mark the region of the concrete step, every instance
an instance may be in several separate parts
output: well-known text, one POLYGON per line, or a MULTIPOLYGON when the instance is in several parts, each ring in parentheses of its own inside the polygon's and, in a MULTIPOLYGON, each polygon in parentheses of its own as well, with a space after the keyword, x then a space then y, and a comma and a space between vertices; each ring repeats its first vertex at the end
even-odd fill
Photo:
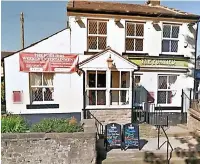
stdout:
MULTIPOLYGON (((147 160, 140 158, 126 159, 128 160, 122 160, 115 158, 117 159, 107 159, 103 161, 102 160, 102 164, 167 164, 167 160, 157 159, 151 160, 147 160)), ((188 159, 180 158, 173 158, 170 160, 170 164, 199 164, 200 162, 200 158, 192 158, 194 159, 190 158, 191 159, 187 158, 188 159)))

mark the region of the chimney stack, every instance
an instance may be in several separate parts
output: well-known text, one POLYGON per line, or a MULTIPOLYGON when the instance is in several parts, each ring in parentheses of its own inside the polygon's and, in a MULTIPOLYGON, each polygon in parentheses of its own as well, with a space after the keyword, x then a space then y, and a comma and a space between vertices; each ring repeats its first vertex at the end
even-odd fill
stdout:
POLYGON ((159 6, 160 4, 160 0, 147 0, 146 4, 150 6, 159 6))

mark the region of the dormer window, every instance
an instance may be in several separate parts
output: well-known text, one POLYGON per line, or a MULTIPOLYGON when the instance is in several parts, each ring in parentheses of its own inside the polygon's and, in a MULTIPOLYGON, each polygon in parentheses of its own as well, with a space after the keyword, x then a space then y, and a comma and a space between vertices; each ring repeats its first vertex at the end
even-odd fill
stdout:
POLYGON ((107 47, 107 22, 103 20, 88 20, 88 50, 92 51, 96 51, 103 50, 107 47))
POLYGON ((128 22, 126 22, 126 31, 125 44, 126 52, 143 52, 144 36, 144 23, 128 22))
POLYGON ((179 25, 163 24, 163 30, 162 45, 162 52, 176 52, 174 53, 178 52, 178 48, 179 36, 179 27, 180 29, 179 25))

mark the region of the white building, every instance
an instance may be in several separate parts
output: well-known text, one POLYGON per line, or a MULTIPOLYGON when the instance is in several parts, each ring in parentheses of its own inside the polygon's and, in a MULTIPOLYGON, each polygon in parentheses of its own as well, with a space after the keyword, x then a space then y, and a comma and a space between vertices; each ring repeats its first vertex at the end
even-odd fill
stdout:
MULTIPOLYGON (((109 122, 114 121, 121 123, 130 122, 131 116, 131 109, 135 106, 143 106, 148 102, 154 104, 151 106, 160 107, 170 117, 171 121, 180 122, 178 117, 182 108, 181 100, 182 90, 186 91, 194 86, 193 75, 195 52, 197 22, 200 16, 161 6, 159 1, 151 1, 146 5, 125 4, 110 2, 72 1, 68 3, 67 10, 70 28, 65 29, 28 47, 5 58, 6 107, 8 112, 16 114, 23 114, 32 122, 38 121, 41 117, 69 117, 74 116, 80 119, 83 109, 91 109, 92 113, 101 121, 109 122), (51 57, 52 54, 78 55, 79 62, 78 66, 80 70, 72 73, 57 69, 51 71, 35 68, 31 68, 27 71, 21 67, 26 61, 20 62, 21 56, 30 54, 35 57, 40 53, 44 53, 51 57)), ((32 58, 26 58, 30 67, 37 67, 30 63, 32 58)), ((37 56, 38 60, 42 60, 41 56, 37 56)), ((77 63, 73 62, 72 66, 77 63)))

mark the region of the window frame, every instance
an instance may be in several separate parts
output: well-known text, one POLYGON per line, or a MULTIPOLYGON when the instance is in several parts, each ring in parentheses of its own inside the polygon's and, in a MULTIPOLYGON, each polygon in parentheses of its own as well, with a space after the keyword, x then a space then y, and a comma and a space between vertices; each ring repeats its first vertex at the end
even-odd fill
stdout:
POLYGON ((103 37, 107 38, 106 39, 106 45, 105 49, 107 47, 108 30, 108 25, 107 27, 108 23, 108 20, 104 19, 88 19, 87 22, 87 51, 94 52, 98 52, 104 50, 104 49, 99 49, 98 46, 98 38, 103 37), (92 21, 96 21, 97 23, 97 33, 98 33, 98 23, 101 22, 106 22, 106 35, 102 34, 93 34, 89 34, 89 22, 92 21), (97 49, 89 49, 89 38, 90 36, 97 37, 97 49))
POLYGON ((168 103, 168 93, 169 91, 173 92, 173 91, 177 92, 177 88, 176 90, 174 89, 168 89, 169 83, 169 77, 172 76, 176 76, 178 78, 179 75, 175 74, 158 74, 157 79, 157 105, 165 105, 170 106, 168 105, 173 105, 173 101, 172 103, 168 103), (167 88, 165 89, 159 89, 159 77, 162 76, 168 77, 167 78, 167 88), (158 93, 159 91, 166 92, 166 102, 164 103, 159 103, 158 100, 158 93))
MULTIPOLYGON (((125 21, 125 52, 128 53, 144 53, 144 46, 145 36, 145 26, 146 22, 142 22, 130 21, 125 21), (143 24, 143 36, 127 36, 127 24, 131 23, 129 24, 136 24, 134 25, 139 24, 143 24), (143 50, 141 51, 135 51, 135 40, 134 43, 134 51, 126 50, 126 38, 135 39, 133 40, 138 39, 142 39, 143 41, 143 49, 142 47, 143 50)), ((135 32, 136 30, 136 25, 135 27, 135 32)))
POLYGON ((164 54, 177 54, 179 53, 179 49, 180 35, 180 29, 181 25, 180 24, 166 23, 162 23, 162 34, 161 49, 161 53, 164 54), (173 38, 171 37, 172 35, 172 27, 174 26, 179 27, 179 29, 178 38, 173 38), (170 41, 170 45, 169 50, 171 51, 167 52, 163 51, 163 40, 165 40, 170 41), (165 25, 169 25, 170 27, 170 37, 165 37, 163 36, 164 28, 165 25), (178 43, 177 52, 172 52, 171 49, 171 41, 176 41, 178 42, 177 45, 178 43))
POLYGON ((41 89, 46 88, 53 88, 53 93, 52 93, 53 95, 55 91, 54 90, 55 86, 54 88, 54 79, 55 73, 45 72, 29 72, 29 86, 30 100, 30 104, 54 104, 55 102, 54 98, 52 101, 44 101, 44 91, 42 91, 42 95, 43 101, 33 101, 32 90, 32 88, 43 88, 41 89), (42 75, 41 77, 42 79, 41 83, 43 84, 41 85, 31 85, 31 74, 33 73, 38 73, 42 75), (44 85, 44 74, 53 74, 53 85, 49 86, 48 85, 44 85))

